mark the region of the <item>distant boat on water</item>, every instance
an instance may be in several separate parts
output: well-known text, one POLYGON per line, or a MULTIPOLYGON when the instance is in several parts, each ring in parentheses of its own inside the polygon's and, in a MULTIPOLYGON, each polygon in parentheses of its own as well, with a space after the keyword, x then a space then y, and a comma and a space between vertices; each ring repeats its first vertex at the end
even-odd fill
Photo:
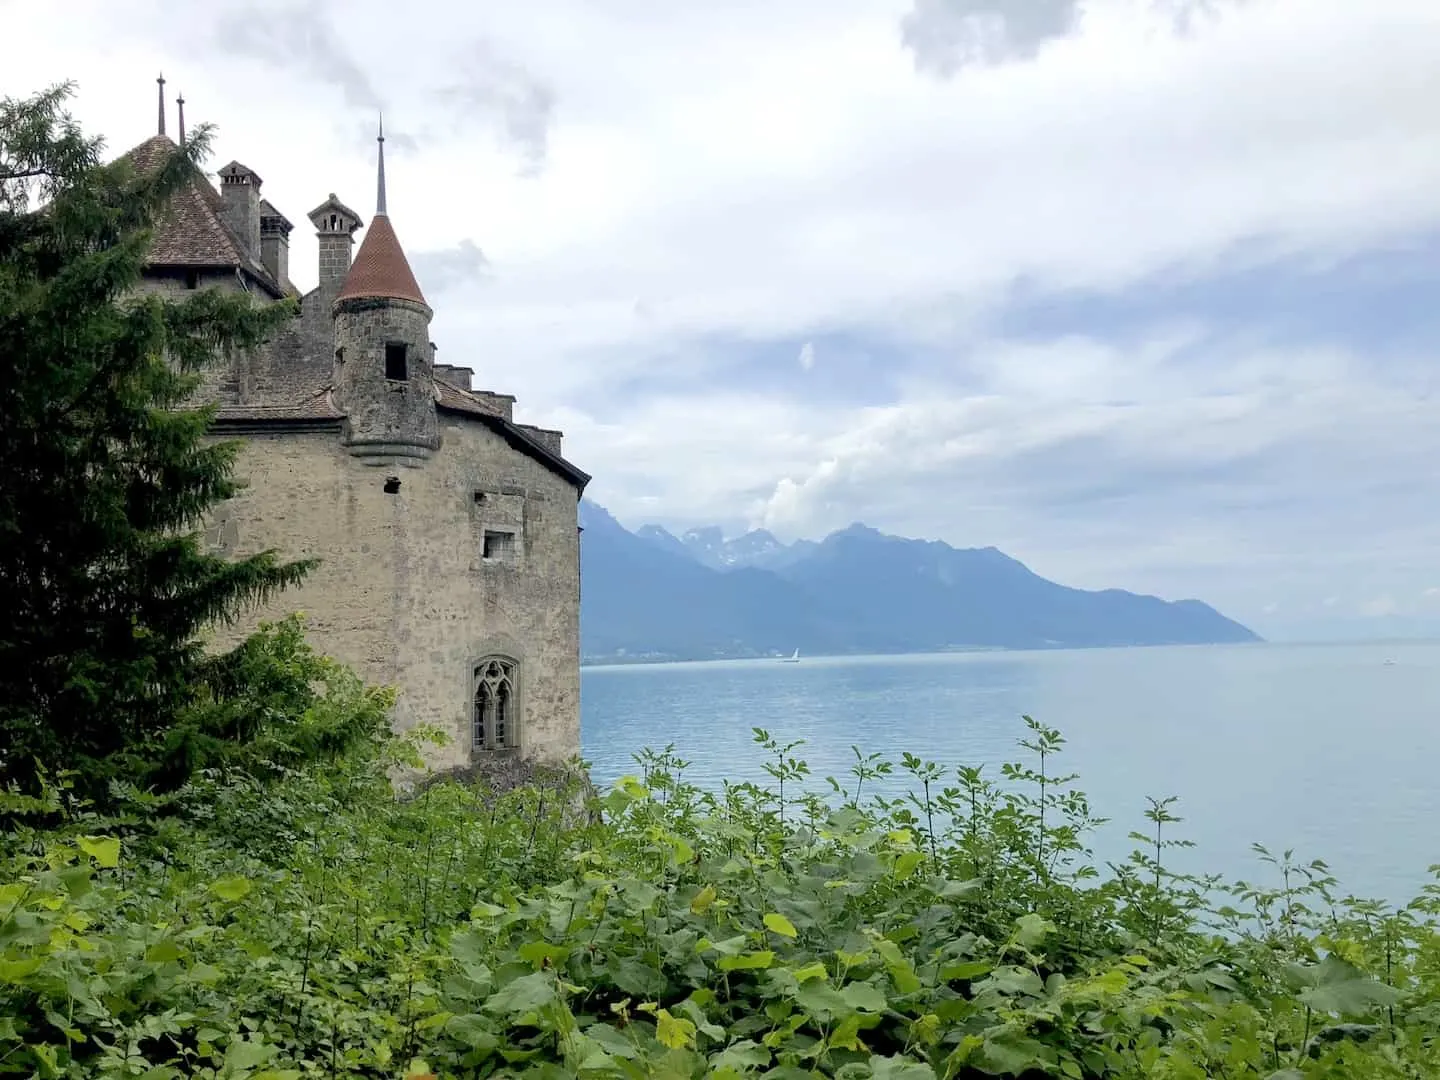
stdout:
POLYGON ((797 648, 792 656, 782 658, 781 663, 799 663, 800 659, 799 649, 797 648))

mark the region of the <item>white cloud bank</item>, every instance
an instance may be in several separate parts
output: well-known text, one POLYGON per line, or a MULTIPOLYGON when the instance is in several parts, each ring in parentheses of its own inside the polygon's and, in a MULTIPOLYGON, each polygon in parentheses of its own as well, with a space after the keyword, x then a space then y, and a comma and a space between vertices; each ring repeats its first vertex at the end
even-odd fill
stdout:
MULTIPOLYGON (((434 332, 450 362, 474 365, 482 384, 517 393, 527 417, 567 428, 569 454, 598 477, 592 493, 628 519, 749 521, 808 536, 852 520, 962 543, 996 543, 1060 580, 1200 595, 1269 631, 1266 619, 1356 613, 1378 596, 1414 597, 1440 574, 1431 501, 1436 450, 1431 349, 1374 354, 1326 341, 1284 350, 1188 312, 1170 312, 1137 338, 1100 325, 1054 340, 1007 340, 989 321, 1021 282, 1033 297, 1074 286, 1142 297, 1157 272, 1203 277, 1285 256, 1314 267, 1417 238, 1440 228, 1440 7, 1431 0, 1091 0, 1008 0, 1004 8, 968 0, 742 0, 722 5, 560 1, 483 7, 417 0, 400 17, 383 1, 272 0, 249 7, 277 41, 216 37, 246 9, 142 0, 124 8, 89 0, 64 6, 9 4, 6 25, 28 46, 10 55, 0 92, 21 94, 59 77, 81 78, 80 116, 122 148, 150 134, 156 68, 186 93, 191 117, 219 123, 218 160, 238 157, 267 177, 265 194, 295 220, 333 189, 362 210, 372 182, 364 133, 378 104, 397 131, 390 171, 391 214, 416 261, 446 271, 434 332), (831 358, 835 338, 882 343, 866 367, 831 358), (755 356, 774 347, 793 361, 765 368, 755 356), (756 375, 784 369, 791 385, 756 375)), ((303 281, 314 258, 313 241, 297 229, 292 264, 303 281)))

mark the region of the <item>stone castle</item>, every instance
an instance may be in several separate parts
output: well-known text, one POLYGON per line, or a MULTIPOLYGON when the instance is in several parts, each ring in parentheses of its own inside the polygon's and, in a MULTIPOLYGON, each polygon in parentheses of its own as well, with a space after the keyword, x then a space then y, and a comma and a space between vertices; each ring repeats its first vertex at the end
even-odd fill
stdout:
MULTIPOLYGON (((562 456, 561 433, 515 422, 513 396, 473 388, 472 368, 438 363, 428 329, 433 315, 387 213, 382 131, 378 143, 376 211, 369 224, 332 193, 307 215, 319 238, 318 286, 301 295, 290 279, 288 251, 292 222, 261 196, 262 177, 237 161, 220 168, 218 190, 201 173, 176 196, 157 225, 145 287, 177 293, 211 287, 248 293, 258 304, 296 297, 299 313, 264 349, 221 357, 201 393, 218 407, 215 435, 244 440, 237 471, 248 488, 216 512, 207 531, 213 548, 233 555, 273 549, 286 558, 319 557, 309 580, 219 633, 221 641, 235 641, 259 622, 303 610, 311 642, 373 683, 397 686, 396 726, 438 725, 451 741, 432 753, 432 767, 509 772, 524 762, 557 763, 579 754, 579 499, 589 477, 562 456)), ((166 134, 163 79, 157 133, 127 155, 137 168, 154 167, 177 147, 166 134)))

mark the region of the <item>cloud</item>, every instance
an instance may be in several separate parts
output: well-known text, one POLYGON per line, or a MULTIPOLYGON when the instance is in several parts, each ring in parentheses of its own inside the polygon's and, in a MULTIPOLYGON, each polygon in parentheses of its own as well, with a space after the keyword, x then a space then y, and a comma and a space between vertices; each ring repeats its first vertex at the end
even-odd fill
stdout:
MULTIPOLYGON (((381 0, 326 7, 307 0, 241 0, 249 22, 232 50, 210 32, 234 7, 137 0, 76 20, 57 4, 14 7, 14 37, 37 45, 7 57, 3 89, 18 93, 79 70, 82 121, 128 147, 152 131, 155 67, 184 85, 193 118, 218 122, 217 155, 241 158, 266 176, 265 196, 295 221, 330 191, 363 208, 372 189, 374 100, 413 144, 395 143, 390 207, 427 290, 443 290, 432 333, 446 357, 487 370, 486 385, 518 395, 521 419, 565 429, 567 454, 596 477, 590 491, 626 520, 688 525, 772 522, 788 535, 814 536, 858 518, 885 530, 1002 547, 1063 582, 1202 596, 1273 637, 1310 634, 1312 624, 1379 632, 1393 624, 1357 614, 1368 597, 1435 615, 1418 597, 1440 579, 1440 526, 1413 492, 1433 488, 1440 318, 1432 299, 1440 265, 1440 25, 1434 0, 1081 0, 1068 4, 826 0, 719 5, 595 5, 573 0, 477 7, 423 0, 402 20, 381 0), (806 342, 824 362, 801 365, 806 342)), ((295 230, 292 273, 317 265, 309 230, 295 230)))
MULTIPOLYGON (((946 79, 968 66, 1034 59, 1045 45, 1077 34, 1090 14, 1114 17, 1116 5, 1087 4, 1081 0, 912 0, 913 6, 900 21, 901 44, 913 54, 916 71, 946 79)), ((1207 20, 1215 18, 1227 8, 1250 0, 1135 0, 1125 14, 1158 17, 1158 25, 1184 35, 1195 31, 1207 20)))
POLYGON ((458 80, 443 87, 438 96, 454 108, 467 126, 477 121, 497 124, 500 137, 522 155, 521 175, 532 177, 543 171, 547 159, 549 132, 554 116, 557 95, 553 89, 519 64, 500 55, 491 43, 481 41, 473 44, 459 62, 462 72, 458 80))
POLYGON ((304 74, 338 90, 347 106, 372 112, 378 111, 383 101, 365 67, 347 47, 326 0, 286 0, 281 4, 265 6, 244 4, 235 7, 221 6, 210 43, 212 49, 251 58, 270 66, 304 74))
POLYGON ((464 283, 483 278, 489 273, 490 262, 473 240, 467 238, 448 249, 415 252, 410 258, 415 274, 422 288, 431 299, 464 283))
POLYGON ((815 347, 813 342, 807 341, 801 347, 798 358, 798 362, 801 369, 808 372, 813 368, 815 361, 815 347))
POLYGON ((1069 35, 1080 22, 1081 8, 1078 0, 916 0, 912 9, 901 21, 901 41, 914 55, 916 70, 948 78, 968 63, 991 63, 1004 59, 1031 59, 1045 43, 1069 35))

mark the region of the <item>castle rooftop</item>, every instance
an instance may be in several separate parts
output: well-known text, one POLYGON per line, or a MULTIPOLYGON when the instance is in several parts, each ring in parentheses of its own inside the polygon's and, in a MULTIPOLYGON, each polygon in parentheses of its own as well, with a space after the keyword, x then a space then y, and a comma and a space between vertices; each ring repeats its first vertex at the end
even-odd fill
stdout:
POLYGON ((337 301, 362 298, 393 299, 407 300, 428 306, 387 214, 377 214, 372 220, 351 267, 337 296, 337 301))
POLYGON ((366 298, 407 300, 428 307, 388 216, 386 198, 383 124, 378 135, 376 213, 335 301, 366 298))
MULTIPOLYGON (((156 220, 149 257, 150 265, 218 269, 244 269, 276 297, 284 295, 284 291, 260 260, 245 250, 240 240, 222 218, 223 204, 220 196, 197 169, 191 179, 177 191, 156 220)), ((144 173, 160 168, 179 146, 165 134, 157 133, 133 148, 123 156, 137 172, 144 173)))

